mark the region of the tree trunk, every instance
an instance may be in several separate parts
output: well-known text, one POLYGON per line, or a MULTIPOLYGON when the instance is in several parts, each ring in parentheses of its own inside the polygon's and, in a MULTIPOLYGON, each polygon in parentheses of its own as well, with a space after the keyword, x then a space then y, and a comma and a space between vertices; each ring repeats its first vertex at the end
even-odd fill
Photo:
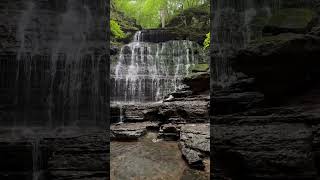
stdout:
POLYGON ((165 26, 165 19, 166 15, 165 10, 161 9, 160 11, 160 15, 162 27, 163 29, 165 26))

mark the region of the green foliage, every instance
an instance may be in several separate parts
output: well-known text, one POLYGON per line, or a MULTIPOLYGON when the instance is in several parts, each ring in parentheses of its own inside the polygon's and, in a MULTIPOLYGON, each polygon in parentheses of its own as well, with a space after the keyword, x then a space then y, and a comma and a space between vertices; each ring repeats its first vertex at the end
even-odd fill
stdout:
POLYGON ((211 40, 210 35, 211 37, 210 33, 210 32, 206 34, 206 38, 203 43, 204 49, 208 49, 206 48, 210 47, 210 38, 211 40))
POLYGON ((164 17, 166 21, 175 15, 183 10, 209 2, 209 0, 113 0, 117 9, 123 12, 128 16, 137 20, 140 25, 145 28, 154 28, 159 26, 161 22, 161 18, 160 13, 164 14, 164 17))
POLYGON ((125 33, 123 32, 119 24, 114 20, 110 20, 110 26, 111 32, 114 37, 118 39, 121 39, 126 37, 125 33))

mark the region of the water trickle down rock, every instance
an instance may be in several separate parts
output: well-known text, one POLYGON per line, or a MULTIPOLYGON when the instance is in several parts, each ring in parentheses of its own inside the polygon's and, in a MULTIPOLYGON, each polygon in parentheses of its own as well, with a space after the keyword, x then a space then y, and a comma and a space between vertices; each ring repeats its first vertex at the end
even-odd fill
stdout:
POLYGON ((1 73, 0 87, 3 97, 7 97, 0 103, 5 107, 13 107, 13 113, 6 113, 0 123, 11 127, 22 126, 44 126, 48 127, 93 125, 104 122, 105 107, 106 83, 104 81, 108 73, 105 39, 100 26, 104 21, 100 11, 95 6, 99 4, 72 0, 61 2, 29 0, 31 1, 13 1, 9 7, 7 13, 0 11, 5 20, 1 24, 5 34, 1 39, 0 59, 1 73))
POLYGON ((161 38, 155 36, 154 30, 150 30, 149 34, 145 29, 144 32, 138 31, 135 35, 132 42, 122 47, 119 55, 118 62, 112 69, 111 81, 111 87, 114 87, 114 91, 111 92, 111 101, 119 103, 148 102, 155 102, 163 99, 165 95, 166 95, 180 87, 182 78, 188 74, 190 66, 198 63, 200 60, 198 52, 194 52, 201 46, 193 42, 186 40, 173 40, 154 43, 154 41, 159 41, 161 38))

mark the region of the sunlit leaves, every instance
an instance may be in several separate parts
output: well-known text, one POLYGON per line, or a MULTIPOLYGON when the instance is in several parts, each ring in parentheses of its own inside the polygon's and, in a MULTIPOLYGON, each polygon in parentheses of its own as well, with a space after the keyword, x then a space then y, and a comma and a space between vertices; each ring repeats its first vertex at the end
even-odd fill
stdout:
POLYGON ((136 19, 138 24, 145 28, 152 28, 159 27, 161 20, 160 15, 160 11, 165 12, 166 16, 166 19, 170 19, 173 16, 185 9, 196 6, 201 5, 209 0, 112 0, 115 2, 116 8, 123 12, 128 16, 136 19))
POLYGON ((110 20, 110 27, 112 35, 116 38, 119 39, 125 38, 126 35, 125 34, 122 30, 119 24, 114 20, 110 20))
POLYGON ((211 40, 210 36, 210 32, 206 34, 206 38, 203 43, 204 49, 208 49, 206 48, 210 47, 210 38, 211 40))

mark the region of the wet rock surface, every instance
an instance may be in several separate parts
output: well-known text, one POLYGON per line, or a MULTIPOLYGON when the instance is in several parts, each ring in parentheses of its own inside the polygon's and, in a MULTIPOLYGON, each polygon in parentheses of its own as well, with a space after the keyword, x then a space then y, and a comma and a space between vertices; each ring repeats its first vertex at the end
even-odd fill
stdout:
MULTIPOLYGON (((173 121, 178 122, 178 121, 191 123, 192 122, 208 122, 208 112, 209 96, 197 95, 195 96, 190 96, 182 98, 172 98, 171 100, 157 103, 146 103, 126 105, 121 105, 122 113, 124 122, 131 123, 148 121, 165 122, 169 122, 173 121)), ((112 122, 116 122, 117 116, 119 116, 120 109, 119 105, 112 105, 111 110, 115 120, 112 122)))
POLYGON ((147 133, 147 129, 154 129, 159 128, 159 123, 155 122, 143 122, 141 123, 127 123, 111 125, 111 131, 110 138, 113 140, 136 140, 141 137, 145 135, 147 133))

